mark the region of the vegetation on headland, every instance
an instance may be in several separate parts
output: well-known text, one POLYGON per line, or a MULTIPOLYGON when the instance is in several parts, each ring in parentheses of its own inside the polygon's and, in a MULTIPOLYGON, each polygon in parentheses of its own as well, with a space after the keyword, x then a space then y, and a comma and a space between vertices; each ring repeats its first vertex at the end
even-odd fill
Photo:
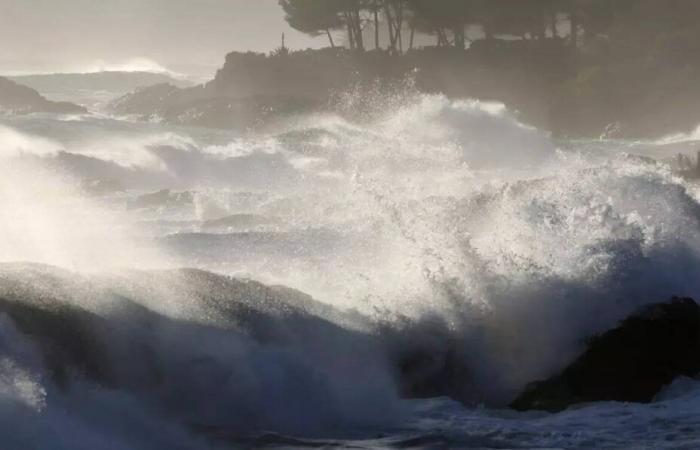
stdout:
POLYGON ((606 0, 279 0, 290 26, 304 33, 314 36, 324 34, 328 37, 331 48, 337 46, 332 34, 338 30, 345 30, 345 45, 352 50, 363 51, 370 48, 384 48, 392 54, 401 54, 414 48, 417 34, 434 36, 436 46, 466 48, 468 43, 476 39, 491 39, 506 36, 513 38, 531 39, 560 38, 564 28, 572 45, 577 46, 580 34, 600 31, 617 8, 606 0))
POLYGON ((306 33, 331 35, 332 30, 344 30, 348 48, 361 52, 368 48, 381 49, 394 56, 415 50, 416 35, 430 36, 436 47, 464 50, 468 45, 473 52, 455 52, 441 60, 425 56, 421 69, 436 72, 453 69, 454 80, 465 80, 461 87, 449 82, 446 86, 435 80, 436 75, 428 74, 427 88, 450 94, 501 99, 523 112, 528 120, 562 134, 592 136, 614 128, 626 136, 654 135, 678 127, 694 127, 700 120, 700 90, 696 85, 700 71, 700 27, 696 24, 700 13, 700 2, 692 0, 291 0, 279 0, 290 26, 306 33), (499 71, 513 71, 526 78, 511 77, 499 71))
POLYGON ((147 115, 155 113, 170 121, 220 127, 247 126, 266 118, 300 108, 328 105, 334 93, 360 86, 390 86, 412 76, 417 90, 456 98, 465 97, 501 101, 520 113, 522 120, 565 137, 597 137, 603 134, 620 137, 651 137, 693 129, 700 121, 700 28, 695 24, 700 14, 700 2, 693 0, 363 0, 280 0, 290 26, 309 34, 327 36, 329 49, 292 51, 283 46, 269 55, 235 52, 228 55, 224 66, 210 83, 191 89, 171 90, 163 96, 163 86, 119 101, 117 111, 147 115))

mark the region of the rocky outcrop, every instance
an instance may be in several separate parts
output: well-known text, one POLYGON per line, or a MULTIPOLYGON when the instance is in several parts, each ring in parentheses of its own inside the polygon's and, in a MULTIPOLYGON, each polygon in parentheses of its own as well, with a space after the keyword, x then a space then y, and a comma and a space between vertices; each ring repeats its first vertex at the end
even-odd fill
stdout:
POLYGON ((179 96, 182 90, 172 84, 164 83, 158 84, 138 89, 122 96, 110 103, 109 109, 120 114, 129 115, 139 115, 143 116, 154 115, 162 115, 170 105, 174 105, 177 101, 175 97, 179 96))
POLYGON ((651 402, 659 391, 679 376, 693 377, 700 371, 700 308, 694 300, 687 298, 673 298, 670 302, 651 305, 621 322, 618 327, 592 339, 588 344, 586 351, 562 372, 546 380, 530 384, 510 406, 517 410, 544 410, 556 412, 578 403, 601 401, 651 402))
POLYGON ((42 113, 75 114, 85 113, 88 111, 81 106, 66 102, 56 102, 50 101, 43 97, 36 91, 30 88, 16 83, 6 78, 0 77, 0 112, 15 114, 42 113))
POLYGON ((314 110, 320 105, 317 101, 307 98, 273 95, 233 96, 224 95, 209 85, 183 89, 167 84, 162 84, 142 89, 119 98, 109 104, 108 109, 115 114, 136 116, 144 120, 161 121, 172 124, 215 128, 244 130, 259 127, 295 113, 314 110))
POLYGON ((47 93, 66 92, 82 90, 121 93, 129 92, 141 88, 166 83, 180 87, 190 87, 193 83, 180 79, 175 78, 165 73, 144 72, 138 71, 129 72, 123 71, 103 71, 101 72, 79 73, 59 73, 26 75, 9 77, 12 81, 36 90, 41 93, 47 93))
POLYGON ((320 110, 349 115, 355 118, 366 118, 366 110, 385 109, 388 97, 399 97, 414 92, 441 93, 453 98, 469 97, 503 101, 526 113, 533 124, 540 125, 540 117, 548 111, 543 100, 551 89, 551 84, 561 76, 561 61, 567 53, 558 41, 544 44, 520 43, 490 51, 428 48, 409 52, 400 57, 378 50, 359 53, 340 48, 296 51, 282 54, 271 54, 232 52, 227 55, 225 62, 212 81, 197 87, 182 89, 162 86, 145 89, 116 100, 109 106, 113 113, 138 115, 149 120, 157 118, 169 123, 210 127, 247 129, 260 126, 288 115, 320 110), (513 67, 491 64, 493 58, 511 62, 515 53, 520 55, 513 67), (543 78, 541 65, 545 62, 552 67, 543 78), (523 97, 534 100, 525 104, 523 97))
MULTIPOLYGON (((684 58, 671 64, 655 53, 639 52, 624 58, 614 57, 606 52, 584 57, 585 63, 574 55, 564 39, 484 39, 475 41, 466 49, 428 47, 412 50, 399 57, 380 50, 362 52, 348 51, 340 48, 297 51, 271 54, 231 52, 212 81, 194 89, 183 89, 165 103, 157 103, 143 115, 149 117, 155 109, 167 106, 171 111, 163 119, 180 123, 228 128, 237 125, 243 115, 225 116, 240 98, 267 97, 267 108, 277 108, 276 99, 305 99, 343 110, 343 101, 351 99, 356 102, 363 97, 369 103, 385 107, 386 96, 394 86, 413 85, 419 92, 443 94, 454 99, 470 98, 501 102, 518 113, 524 122, 562 137, 653 139, 672 134, 690 132, 696 128, 700 114, 700 92, 696 88, 700 67, 693 58, 684 58)), ((664 52, 676 54, 681 46, 673 45, 664 52)))
POLYGON ((156 192, 144 194, 129 201, 127 204, 127 209, 155 209, 165 207, 180 207, 193 205, 194 197, 193 193, 187 191, 183 192, 173 192, 167 188, 156 192))
POLYGON ((206 231, 229 230, 247 230, 265 227, 275 227, 281 225, 281 219, 274 217, 267 217, 262 215, 250 214, 236 214, 218 218, 219 219, 208 220, 202 223, 201 228, 206 231))

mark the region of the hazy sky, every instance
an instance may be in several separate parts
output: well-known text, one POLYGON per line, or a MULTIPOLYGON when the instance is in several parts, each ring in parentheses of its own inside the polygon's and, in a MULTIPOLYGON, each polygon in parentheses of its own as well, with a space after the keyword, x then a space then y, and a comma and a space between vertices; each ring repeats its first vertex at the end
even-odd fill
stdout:
POLYGON ((275 0, 0 0, 0 73, 42 71, 83 71, 101 67, 116 68, 123 66, 148 66, 155 62, 175 71, 206 74, 222 64, 225 54, 232 50, 247 50, 268 51, 279 46, 282 31, 286 33, 287 45, 293 48, 317 47, 327 45, 325 39, 312 39, 289 28, 284 21, 283 13, 275 0))

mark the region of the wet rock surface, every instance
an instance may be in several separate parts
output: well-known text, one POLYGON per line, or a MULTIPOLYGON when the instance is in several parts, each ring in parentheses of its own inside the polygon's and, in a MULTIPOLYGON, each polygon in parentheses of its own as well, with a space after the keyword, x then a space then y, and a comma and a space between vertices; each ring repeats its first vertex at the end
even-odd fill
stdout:
POLYGON ((674 298, 668 302, 650 305, 621 322, 616 328, 594 338, 589 343, 585 352, 562 372, 548 379, 530 384, 510 405, 517 410, 536 410, 559 411, 579 403, 602 401, 612 401, 650 403, 659 391, 679 376, 693 377, 700 371, 700 308, 694 300, 687 298, 674 298))

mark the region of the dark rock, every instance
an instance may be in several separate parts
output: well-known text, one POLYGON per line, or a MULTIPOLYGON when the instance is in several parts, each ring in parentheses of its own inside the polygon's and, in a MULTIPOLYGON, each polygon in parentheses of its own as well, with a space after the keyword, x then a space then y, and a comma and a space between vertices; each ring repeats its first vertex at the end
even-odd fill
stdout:
POLYGON ((180 207, 192 205, 194 198, 194 194, 188 191, 182 192, 173 192, 167 188, 156 192, 144 194, 133 199, 128 202, 127 207, 129 209, 142 209, 168 207, 180 207))
POLYGON ((524 390, 510 406, 517 410, 535 410, 560 411, 574 404, 594 401, 651 402, 659 391, 679 376, 693 377, 700 371, 700 308, 694 300, 687 298, 674 298, 669 302, 651 305, 621 322, 618 327, 592 339, 584 353, 561 373, 546 380, 533 383, 524 390))
POLYGON ((254 214, 235 214, 224 217, 218 219, 205 221, 202 225, 202 230, 231 229, 248 229, 269 226, 275 226, 280 225, 281 221, 277 218, 273 217, 267 217, 254 214))
POLYGON ((160 84, 135 91, 118 98, 110 103, 107 107, 113 113, 123 115, 133 115, 145 120, 155 120, 178 125, 198 126, 214 128, 247 130, 267 124, 301 112, 310 112, 320 107, 319 102, 313 99, 294 96, 268 95, 257 95, 233 97, 220 94, 209 85, 205 85, 188 88, 180 88, 167 84, 160 84))
POLYGON ((116 99, 107 106, 110 110, 119 114, 131 115, 154 116, 159 116, 164 114, 166 107, 182 91, 177 87, 168 83, 159 84, 137 89, 116 99))
POLYGON ((81 106, 66 102, 56 102, 50 101, 43 97, 35 90, 25 86, 16 83, 6 78, 0 77, 0 112, 4 112, 14 114, 42 113, 75 114, 85 113, 88 111, 81 106))
POLYGON ((86 193, 91 195, 100 196, 121 192, 125 192, 126 190, 125 186, 118 179, 91 179, 87 180, 83 180, 80 185, 82 190, 86 193))

